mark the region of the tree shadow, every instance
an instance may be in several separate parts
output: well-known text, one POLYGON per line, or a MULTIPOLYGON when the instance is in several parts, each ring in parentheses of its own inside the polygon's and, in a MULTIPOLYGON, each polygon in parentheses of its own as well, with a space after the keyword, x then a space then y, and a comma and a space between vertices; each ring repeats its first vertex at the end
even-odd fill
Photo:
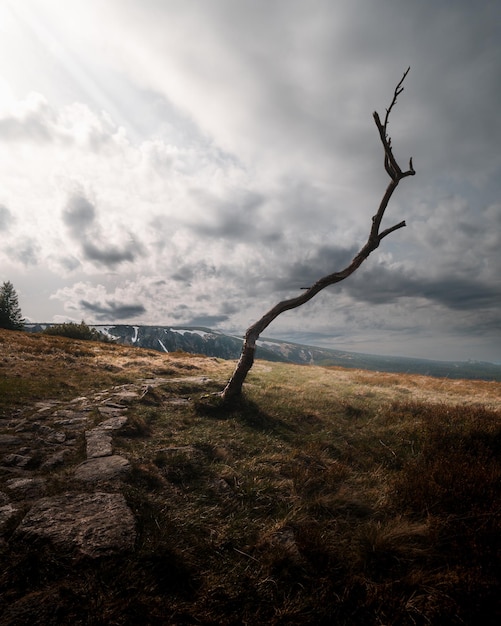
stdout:
POLYGON ((199 415, 214 419, 223 420, 234 419, 257 431, 266 432, 283 435, 292 434, 297 430, 294 426, 275 416, 271 415, 267 412, 255 402, 249 399, 244 396, 233 399, 230 401, 222 399, 219 394, 203 396, 195 402, 195 412, 199 415))

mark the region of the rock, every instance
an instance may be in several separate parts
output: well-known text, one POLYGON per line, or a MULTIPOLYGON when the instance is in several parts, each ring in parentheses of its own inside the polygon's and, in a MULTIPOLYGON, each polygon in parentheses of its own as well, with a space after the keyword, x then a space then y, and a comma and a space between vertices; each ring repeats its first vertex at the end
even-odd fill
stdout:
POLYGON ((84 416, 85 411, 76 410, 72 409, 66 409, 59 409, 53 413, 53 416, 62 419, 73 419, 76 417, 80 417, 84 416))
POLYGON ((5 533, 11 520, 17 515, 20 509, 14 504, 8 503, 0 506, 0 538, 5 533))
POLYGON ((67 553, 75 553, 94 558, 133 550, 136 535, 134 518, 122 494, 114 493, 94 492, 96 493, 66 493, 59 496, 43 498, 33 506, 15 531, 14 539, 26 541, 47 541, 53 544, 57 549, 67 553))
POLYGON ((106 405, 108 406, 99 406, 98 409, 99 413, 104 416, 108 417, 112 417, 121 416, 124 410, 127 410, 123 407, 114 406, 110 406, 106 405))
POLYGON ((89 399, 84 396, 79 396, 70 401, 70 404, 87 404, 89 399))
POLYGON ((88 420, 88 416, 74 413, 73 417, 67 417, 58 419, 53 423, 58 426, 63 426, 67 430, 82 430, 88 420))
POLYGON ((160 405, 162 401, 161 397, 154 387, 150 385, 146 385, 142 390, 141 397, 140 395, 139 401, 140 403, 150 405, 160 405))
POLYGON ((127 423, 128 419, 125 415, 119 415, 118 416, 112 417, 102 422, 95 430, 118 430, 121 428, 127 423))
POLYGON ((86 441, 86 454, 88 459, 102 457, 111 456, 113 451, 112 448, 112 436, 98 428, 97 428, 85 433, 86 441))
POLYGON ((88 458, 97 458, 112 455, 112 440, 111 431, 120 429, 128 422, 128 417, 121 415, 109 418, 104 421, 97 427, 85 433, 86 441, 86 453, 88 458))
POLYGON ((136 391, 129 391, 125 390, 118 393, 115 396, 118 402, 119 403, 123 403, 128 404, 133 402, 138 399, 139 395, 136 391))
POLYGON ((21 468, 25 468, 33 459, 33 457, 20 454, 17 454, 9 454, 4 457, 2 461, 2 465, 5 465, 9 467, 13 466, 21 468))
POLYGON ((41 496, 46 486, 46 480, 42 478, 14 478, 6 481, 6 487, 10 493, 14 496, 25 499, 30 498, 37 498, 41 496))
POLYGON ((0 434, 0 447, 9 446, 13 446, 18 445, 22 443, 22 439, 18 436, 17 435, 5 434, 0 434))
POLYGON ((45 425, 41 425, 43 426, 39 426, 38 431, 39 436, 43 438, 46 442, 51 443, 64 443, 66 439, 66 433, 59 431, 57 431, 50 427, 45 425))
POLYGON ((56 400, 52 400, 54 401, 47 401, 37 402, 34 407, 37 407, 37 414, 42 414, 50 412, 54 411, 53 410, 60 402, 56 400))
POLYGON ((64 464, 65 458, 68 454, 70 450, 61 450, 48 457, 41 466, 41 470, 49 470, 64 464))
POLYGON ((107 481, 123 477, 130 471, 130 463, 126 458, 116 455, 88 459, 75 468, 75 478, 83 482, 94 482, 107 481))

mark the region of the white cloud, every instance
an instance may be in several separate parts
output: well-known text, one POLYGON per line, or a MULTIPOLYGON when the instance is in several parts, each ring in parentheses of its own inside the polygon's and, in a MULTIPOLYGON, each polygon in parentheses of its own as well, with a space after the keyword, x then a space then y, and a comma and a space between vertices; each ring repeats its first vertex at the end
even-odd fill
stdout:
MULTIPOLYGON (((53 285, 52 314, 97 320, 130 320, 163 324, 207 320, 226 328, 242 330, 274 304, 322 275, 339 269, 364 241, 387 181, 372 110, 385 111, 394 87, 409 63, 412 68, 389 125, 395 152, 404 167, 413 155, 418 175, 403 182, 390 203, 386 226, 406 218, 408 227, 388 237, 358 275, 307 306, 276 321, 269 332, 331 334, 332 341, 374 346, 398 335, 409 339, 405 345, 392 344, 391 351, 409 354, 425 345, 411 339, 443 338, 452 354, 452 338, 477 337, 480 353, 501 349, 492 311, 499 289, 499 183, 501 179, 500 130, 497 107, 501 69, 494 3, 460 3, 444 8, 429 0, 419 3, 382 0, 376 8, 367 0, 249 2, 173 0, 73 0, 28 0, 3 16, 17 36, 0 39, 1 92, 10 106, 0 109, 0 261, 30 292, 30 271, 53 285), (19 58, 16 71, 5 61, 19 58)), ((31 318, 42 308, 26 296, 31 318)))

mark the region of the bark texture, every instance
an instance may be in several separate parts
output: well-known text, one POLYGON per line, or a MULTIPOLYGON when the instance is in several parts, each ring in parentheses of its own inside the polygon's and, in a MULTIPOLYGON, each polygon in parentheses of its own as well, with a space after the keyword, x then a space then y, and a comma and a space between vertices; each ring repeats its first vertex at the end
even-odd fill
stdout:
POLYGON ((373 115, 384 150, 384 167, 391 179, 380 202, 377 212, 372 218, 371 228, 366 242, 346 268, 323 277, 296 297, 279 302, 256 322, 248 328, 245 336, 241 355, 232 376, 220 396, 225 400, 230 400, 241 395, 244 381, 253 364, 257 341, 262 332, 283 312, 296 308, 306 303, 321 291, 327 287, 345 279, 355 272, 374 250, 378 248, 381 240, 393 232, 406 226, 405 221, 400 222, 384 230, 380 231, 382 221, 390 199, 401 180, 415 174, 411 157, 408 169, 403 171, 398 164, 393 154, 390 138, 387 133, 389 117, 399 95, 403 90, 402 86, 410 68, 408 68, 395 89, 391 103, 382 122, 376 111, 373 115))

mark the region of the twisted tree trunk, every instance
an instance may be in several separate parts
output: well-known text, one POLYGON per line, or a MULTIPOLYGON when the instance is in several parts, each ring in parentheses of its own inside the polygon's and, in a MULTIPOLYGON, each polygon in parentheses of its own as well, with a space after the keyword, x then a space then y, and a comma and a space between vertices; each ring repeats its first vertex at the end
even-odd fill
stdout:
POLYGON ((348 266, 341 270, 328 275, 321 278, 299 296, 280 302, 271 309, 261 318, 247 329, 240 358, 230 379, 221 394, 222 400, 229 400, 241 395, 244 381, 254 362, 256 343, 261 333, 283 312, 296 308, 306 303, 326 287, 342 281, 355 272, 374 250, 378 248, 381 240, 396 230, 406 226, 405 220, 380 232, 381 223, 390 199, 399 183, 402 179, 415 174, 411 157, 409 164, 409 170, 402 171, 395 159, 392 151, 391 140, 387 133, 387 128, 390 114, 397 101, 398 96, 403 90, 402 85, 410 69, 408 68, 395 89, 391 103, 382 122, 376 111, 373 115, 384 150, 384 167, 391 179, 382 198, 377 212, 372 218, 372 224, 367 241, 348 266))

